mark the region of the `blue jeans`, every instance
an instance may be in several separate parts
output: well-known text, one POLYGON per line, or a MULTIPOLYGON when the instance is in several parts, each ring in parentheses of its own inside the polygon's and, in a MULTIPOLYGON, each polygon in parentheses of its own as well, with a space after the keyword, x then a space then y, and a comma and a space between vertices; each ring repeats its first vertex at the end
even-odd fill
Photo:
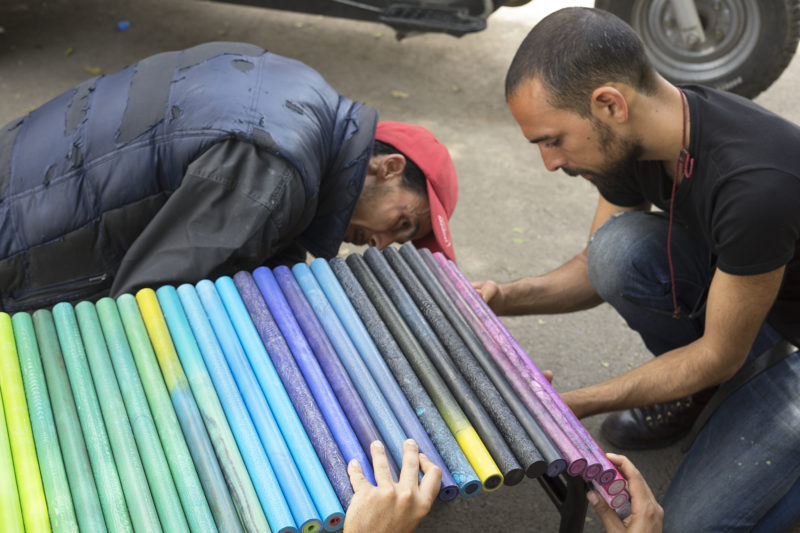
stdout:
MULTIPOLYGON (((728 398, 708 421, 679 467, 662 502, 665 511, 664 532, 750 531, 779 532, 791 526, 800 515, 800 355, 794 353, 749 382, 728 398)), ((676 290, 682 318, 673 318, 673 304, 667 254, 667 218, 661 213, 627 212, 613 217, 596 231, 589 244, 588 263, 589 279, 600 296, 617 310, 632 329, 638 332, 649 350, 657 355, 692 342, 703 335, 705 297, 713 272, 708 249, 679 224, 673 224, 672 251, 676 290)), ((766 322, 762 327, 748 357, 753 359, 780 341, 782 337, 766 322)))

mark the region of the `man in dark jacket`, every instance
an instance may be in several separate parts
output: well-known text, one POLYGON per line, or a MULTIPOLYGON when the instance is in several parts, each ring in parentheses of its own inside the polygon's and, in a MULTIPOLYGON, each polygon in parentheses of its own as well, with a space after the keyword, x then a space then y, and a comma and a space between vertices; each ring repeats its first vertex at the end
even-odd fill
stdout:
POLYGON ((261 266, 303 261, 307 253, 327 259, 336 255, 342 241, 384 247, 393 241, 409 241, 454 255, 448 225, 457 197, 456 172, 446 149, 423 127, 394 122, 377 122, 377 111, 336 93, 317 72, 303 64, 243 43, 209 43, 181 51, 167 52, 147 58, 113 74, 92 78, 0 129, 0 309, 9 312, 42 308, 60 301, 75 301, 215 277, 261 266))

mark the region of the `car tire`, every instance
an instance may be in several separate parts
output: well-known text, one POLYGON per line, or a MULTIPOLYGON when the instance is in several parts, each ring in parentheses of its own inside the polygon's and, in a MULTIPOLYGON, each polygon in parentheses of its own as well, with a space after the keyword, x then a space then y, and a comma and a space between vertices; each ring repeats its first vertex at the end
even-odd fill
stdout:
POLYGON ((695 50, 689 50, 683 43, 668 0, 596 0, 595 7, 612 12, 630 24, 642 39, 655 68, 671 82, 706 85, 752 98, 768 88, 782 73, 796 52, 800 35, 800 0, 695 0, 706 38, 695 50))

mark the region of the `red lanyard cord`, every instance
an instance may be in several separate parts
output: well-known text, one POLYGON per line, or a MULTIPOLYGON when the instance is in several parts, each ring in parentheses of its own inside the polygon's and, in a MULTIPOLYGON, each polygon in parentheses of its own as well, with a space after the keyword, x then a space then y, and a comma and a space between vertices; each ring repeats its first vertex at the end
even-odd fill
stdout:
POLYGON ((674 310, 673 311, 673 318, 680 318, 680 309, 678 305, 673 262, 671 250, 674 199, 679 175, 682 167, 684 178, 690 178, 693 172, 694 160, 690 155, 688 151, 686 135, 686 107, 688 107, 685 95, 682 90, 678 88, 681 97, 682 117, 682 136, 681 151, 676 163, 670 199, 669 210, 669 217, 667 247, 670 276, 671 290, 674 310))

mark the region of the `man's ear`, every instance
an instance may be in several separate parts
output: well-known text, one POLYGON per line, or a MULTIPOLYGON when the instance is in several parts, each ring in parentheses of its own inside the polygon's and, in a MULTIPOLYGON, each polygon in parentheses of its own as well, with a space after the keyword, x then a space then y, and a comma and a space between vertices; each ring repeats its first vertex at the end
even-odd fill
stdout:
POLYGON ((605 85, 593 90, 591 97, 591 111, 593 116, 601 120, 622 123, 627 121, 629 109, 627 99, 624 90, 612 85, 605 85))
POLYGON ((406 163, 406 158, 402 154, 396 153, 382 155, 378 160, 378 166, 376 174, 379 180, 383 180, 390 181, 398 178, 402 178, 406 163))

